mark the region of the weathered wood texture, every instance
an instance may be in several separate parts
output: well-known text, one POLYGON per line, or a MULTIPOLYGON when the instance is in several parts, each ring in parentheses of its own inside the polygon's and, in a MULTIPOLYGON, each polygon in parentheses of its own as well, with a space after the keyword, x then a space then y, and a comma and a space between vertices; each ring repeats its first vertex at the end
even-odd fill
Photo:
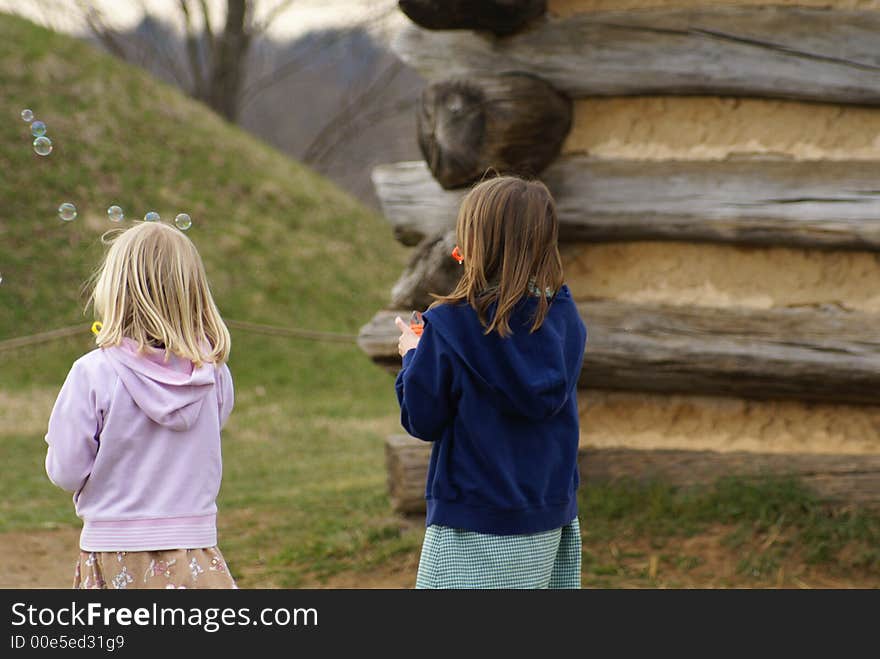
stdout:
POLYGON ((451 257, 451 253, 456 243, 455 231, 449 231, 442 235, 426 239, 416 248, 404 272, 392 288, 390 305, 394 308, 404 308, 423 310, 433 302, 432 294, 443 295, 451 293, 461 276, 462 266, 451 257))
MULTIPOLYGON (((541 177, 556 198, 562 241, 670 240, 880 250, 880 162, 700 161, 600 161, 579 155, 558 158, 541 177)), ((375 167, 372 178, 386 218, 392 223, 396 237, 408 246, 453 228, 464 191, 443 190, 423 162, 403 162, 375 167)))
POLYGON ((645 450, 621 448, 586 448, 579 453, 579 468, 582 479, 588 482, 609 482, 622 479, 631 479, 644 482, 654 480, 684 487, 709 483, 725 476, 737 476, 786 475, 795 477, 825 500, 861 504, 872 507, 880 507, 880 455, 864 454, 845 455, 829 454, 728 452, 677 450, 645 450))
POLYGON ((515 174, 530 177, 537 176, 557 157, 571 126, 572 102, 541 79, 528 74, 505 74, 503 75, 451 79, 431 84, 422 91, 417 119, 417 131, 419 147, 435 178, 445 189, 461 187, 480 179, 490 168, 501 174, 515 174))
POLYGON ((361 350, 367 354, 371 359, 395 372, 400 368, 401 360, 397 350, 397 343, 399 335, 394 322, 395 316, 407 317, 408 311, 402 310, 381 310, 365 325, 359 331, 357 343, 361 350))
POLYGON ((425 497, 427 470, 430 458, 432 444, 405 434, 387 436, 385 444, 386 470, 387 484, 392 507, 396 512, 406 514, 424 514, 426 510, 425 497))
POLYGON ((392 507, 396 512, 411 513, 425 512, 425 493, 427 468, 431 451, 431 444, 407 435, 393 435, 386 438, 385 451, 387 485, 392 507))
POLYGON ((468 29, 489 31, 499 35, 505 35, 516 31, 532 20, 544 14, 546 10, 546 0, 399 0, 398 6, 412 21, 427 29, 440 30, 468 29))
MULTIPOLYGON (((734 396, 758 399, 788 398, 815 401, 880 404, 880 334, 876 331, 877 315, 829 310, 794 308, 765 310, 694 308, 628 304, 610 301, 580 302, 579 309, 589 333, 580 384, 581 388, 734 396)), ((361 330, 357 344, 375 361, 396 371, 400 363, 394 317, 405 312, 381 311, 361 330)))
POLYGON ((880 12, 771 6, 767 7, 717 7, 586 13, 562 19, 544 17, 515 35, 501 39, 483 33, 433 32, 409 24, 392 41, 396 54, 431 80, 457 76, 517 71, 537 74, 570 97, 640 94, 700 94, 774 97, 872 105, 880 103, 880 49, 876 48, 880 25, 880 12))
MULTIPOLYGON (((624 479, 642 482, 659 481, 675 486, 688 487, 709 484, 724 476, 754 477, 767 475, 794 476, 824 500, 839 501, 880 508, 880 455, 848 455, 828 454, 731 452, 582 447, 579 451, 578 460, 582 483, 606 483, 624 479)), ((387 481, 393 509, 399 513, 416 514, 425 512, 424 491, 431 444, 406 435, 394 435, 386 439, 387 481)))

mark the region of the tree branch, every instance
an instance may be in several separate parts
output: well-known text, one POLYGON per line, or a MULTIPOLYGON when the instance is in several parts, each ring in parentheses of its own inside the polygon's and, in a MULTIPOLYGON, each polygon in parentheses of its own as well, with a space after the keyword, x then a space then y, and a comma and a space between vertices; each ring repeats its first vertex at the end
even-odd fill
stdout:
POLYGON ((151 54, 161 61, 179 86, 185 90, 189 81, 184 72, 178 64, 177 60, 167 52, 167 43, 163 43, 158 40, 154 29, 151 27, 146 31, 152 45, 151 54))
POLYGON ((307 163, 313 161, 322 147, 322 143, 326 141, 331 135, 352 122, 353 118, 357 112, 361 112, 370 105, 375 96, 383 92, 403 68, 403 63, 395 58, 384 70, 380 72, 369 86, 345 105, 342 110, 332 117, 317 134, 306 149, 302 158, 307 163))
POLYGON ((327 143, 322 150, 310 164, 316 166, 324 163, 331 154, 342 144, 346 142, 365 125, 373 126, 380 122, 388 120, 404 112, 411 110, 418 103, 418 99, 404 98, 390 105, 381 107, 371 112, 359 115, 349 124, 336 133, 333 140, 327 143))
POLYGON ((106 49, 110 53, 123 60, 127 59, 125 51, 115 34, 107 25, 103 15, 97 8, 91 6, 84 0, 77 0, 77 5, 89 29, 93 35, 106 49))
POLYGON ((207 0, 200 0, 200 5, 204 23, 204 35, 210 52, 213 53, 215 46, 215 39, 210 16, 210 12, 207 4, 207 0))
POLYGON ((265 33, 270 28, 272 23, 281 15, 288 10, 293 3, 294 0, 281 0, 274 8, 269 11, 262 21, 258 22, 255 21, 252 25, 252 34, 255 36, 265 33))
POLYGON ((187 0, 179 0, 179 8, 184 18, 185 30, 185 45, 190 65, 190 70, 193 82, 193 96, 199 99, 203 99, 205 95, 205 80, 204 73, 202 68, 198 38, 195 32, 187 0))
MULTIPOLYGON (((310 53, 310 59, 294 59, 280 66, 259 78, 245 88, 242 93, 242 109, 250 104, 256 96, 289 77, 304 69, 315 59, 314 54, 310 53)), ((396 4, 371 19, 359 22, 359 26, 365 28, 380 22, 398 10, 396 4)), ((347 31, 341 30, 331 39, 327 40, 316 54, 322 53, 342 40, 347 36, 347 31)))

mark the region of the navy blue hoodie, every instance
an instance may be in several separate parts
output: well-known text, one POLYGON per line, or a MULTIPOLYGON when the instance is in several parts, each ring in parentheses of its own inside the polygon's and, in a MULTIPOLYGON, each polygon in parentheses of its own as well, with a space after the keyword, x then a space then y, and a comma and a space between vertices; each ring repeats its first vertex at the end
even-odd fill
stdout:
POLYGON ((411 435, 433 443, 426 488, 427 523, 498 535, 535 533, 565 526, 577 516, 577 508, 579 423, 576 390, 585 348, 586 330, 566 285, 553 300, 542 327, 530 334, 537 298, 529 296, 518 303, 509 319, 513 335, 503 339, 494 331, 487 337, 475 311, 469 304, 441 305, 424 313, 425 327, 417 348, 406 353, 396 383, 402 425, 411 435))

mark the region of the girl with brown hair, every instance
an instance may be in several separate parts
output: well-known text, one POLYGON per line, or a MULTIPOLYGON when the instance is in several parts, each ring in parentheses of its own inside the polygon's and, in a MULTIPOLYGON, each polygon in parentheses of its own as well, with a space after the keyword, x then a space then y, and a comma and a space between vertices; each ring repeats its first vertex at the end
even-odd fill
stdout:
POLYGON ((581 544, 577 513, 579 423, 576 393, 587 333, 564 279, 558 244, 558 223, 553 198, 542 182, 504 176, 479 182, 464 198, 458 215, 456 256, 463 265, 462 279, 450 295, 438 297, 424 316, 424 330, 418 336, 398 317, 403 365, 396 382, 402 424, 411 435, 433 443, 426 488, 427 510, 426 530, 416 588, 580 588, 581 544))

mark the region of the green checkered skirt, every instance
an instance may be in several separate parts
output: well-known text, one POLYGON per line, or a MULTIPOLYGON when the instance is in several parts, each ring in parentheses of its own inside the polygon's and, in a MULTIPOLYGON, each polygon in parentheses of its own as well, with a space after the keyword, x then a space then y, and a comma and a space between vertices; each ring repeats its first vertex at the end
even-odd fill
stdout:
POLYGON ((546 532, 523 535, 490 535, 435 525, 427 527, 421 554, 416 584, 417 589, 575 589, 581 588, 581 539, 578 518, 566 526, 546 532))

